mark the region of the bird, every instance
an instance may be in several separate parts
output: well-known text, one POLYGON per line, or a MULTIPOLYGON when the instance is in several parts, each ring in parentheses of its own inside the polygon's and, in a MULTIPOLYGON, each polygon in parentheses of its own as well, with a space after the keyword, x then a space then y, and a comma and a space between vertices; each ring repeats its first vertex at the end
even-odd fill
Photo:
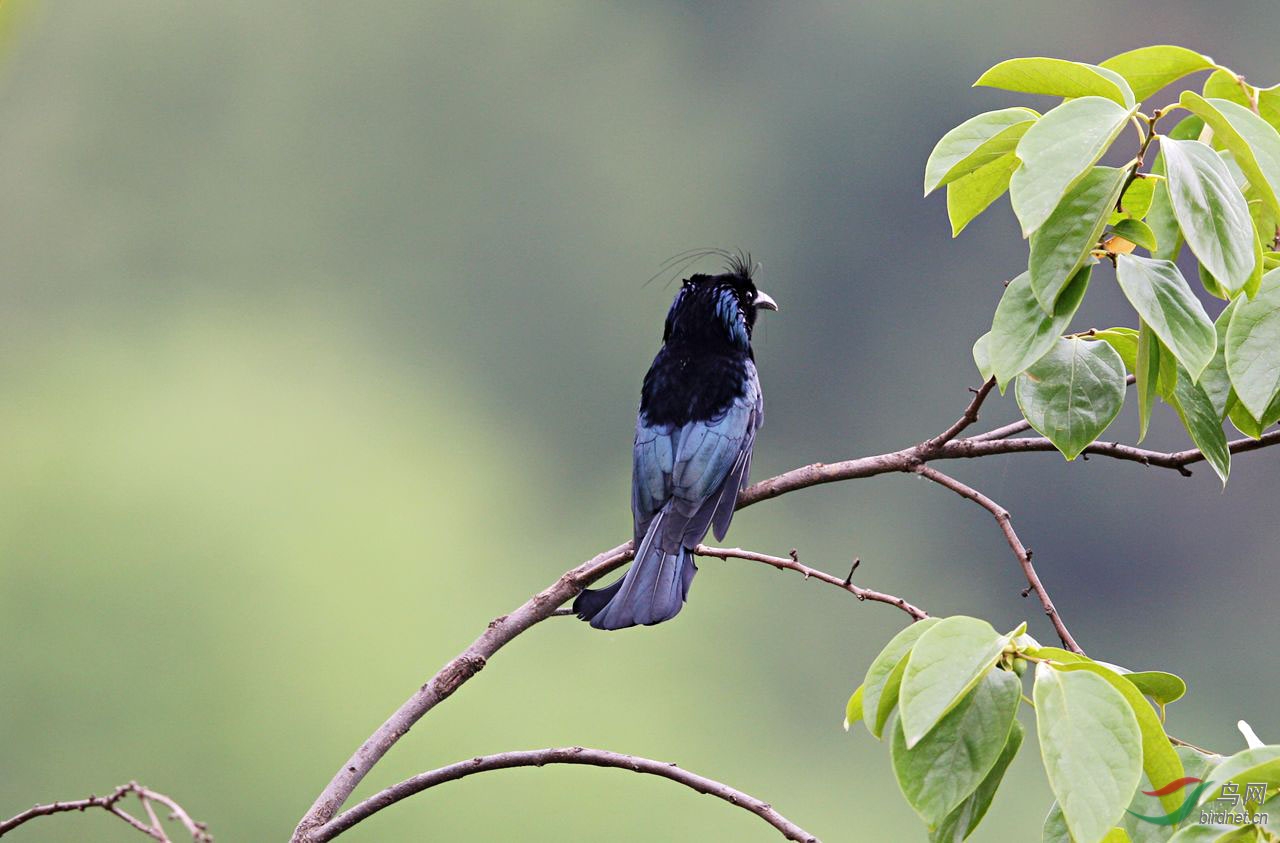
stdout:
POLYGON ((574 601, 573 612, 596 629, 614 630, 669 621, 681 611, 697 568, 692 553, 710 528, 721 541, 729 528, 739 493, 746 488, 754 443, 765 418, 763 400, 751 342, 759 310, 779 310, 773 298, 757 288, 753 277, 759 267, 746 255, 713 250, 727 259, 722 274, 693 274, 682 282, 665 319, 663 342, 643 380, 633 448, 632 499, 634 561, 623 577, 605 588, 583 590, 574 601))

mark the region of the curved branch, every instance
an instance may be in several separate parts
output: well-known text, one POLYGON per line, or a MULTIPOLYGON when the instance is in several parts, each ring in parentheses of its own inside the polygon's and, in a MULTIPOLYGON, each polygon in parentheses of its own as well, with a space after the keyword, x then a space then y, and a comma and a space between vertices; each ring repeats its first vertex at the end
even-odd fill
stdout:
POLYGON ((895 606, 910 616, 914 622, 929 617, 927 612, 897 596, 853 585, 851 581, 853 570, 849 578, 842 580, 832 575, 805 565, 799 561, 797 551, 792 550, 789 558, 777 557, 738 548, 718 548, 699 544, 694 550, 695 555, 724 559, 737 559, 759 562, 776 568, 795 571, 801 574, 807 579, 815 579, 846 591, 862 601, 869 600, 895 606))
MULTIPOLYGON (((418 720, 478 672, 500 648, 533 625, 554 615, 558 607, 575 596, 581 589, 632 559, 632 543, 628 542, 601 553, 569 571, 510 614, 495 618, 480 637, 434 675, 373 733, 331 780, 299 823, 292 840, 298 843, 309 841, 313 832, 331 820, 376 762, 415 724, 418 720)), ((1025 429, 1023 421, 968 438, 952 439, 978 420, 978 411, 990 388, 977 390, 965 413, 939 436, 901 450, 833 463, 812 463, 755 483, 740 495, 736 507, 740 509, 793 491, 829 483, 893 473, 909 473, 930 461, 974 458, 992 455, 1054 450, 1047 438, 1008 438, 1025 429)), ((1198 449, 1163 453, 1112 443, 1094 443, 1084 452, 1190 473, 1186 467, 1205 458, 1198 449)), ((1264 435, 1260 440, 1237 440, 1230 443, 1232 453, 1258 449, 1280 442, 1280 429, 1264 435)), ((1044 591, 1036 589, 1043 601, 1044 591)))
POLYGON ((328 841, 381 810, 401 800, 441 784, 457 780, 476 773, 519 767, 567 764, 617 768, 669 779, 703 794, 711 795, 751 812, 779 831, 789 840, 805 843, 818 843, 818 838, 784 817, 767 803, 720 782, 685 770, 674 764, 597 749, 570 747, 509 752, 476 758, 419 774, 390 787, 363 801, 316 830, 310 839, 320 843, 328 841))
POLYGON ((135 781, 115 788, 109 795, 37 805, 7 820, 0 821, 0 837, 35 818, 73 811, 81 812, 93 808, 100 808, 124 821, 136 830, 162 843, 170 843, 151 802, 157 802, 169 808, 171 819, 179 821, 191 836, 194 843, 213 843, 205 825, 196 821, 172 798, 140 785, 135 781), (121 808, 119 803, 130 794, 136 794, 152 823, 144 823, 121 808))
POLYGON ((978 504, 992 514, 1024 572, 1031 590, 1036 592, 1047 615, 1065 647, 1075 653, 1084 653, 1067 628, 1037 574, 1031 561, 1031 552, 1022 543, 1012 526, 1009 512, 984 494, 954 478, 925 465, 920 465, 915 469, 918 474, 955 492, 959 495, 978 504))
POLYGON ((483 668, 495 652, 525 630, 552 615, 559 606, 573 597, 587 585, 630 560, 633 554, 631 541, 601 553, 566 572, 550 586, 532 597, 513 612, 494 619, 477 639, 459 655, 450 661, 422 686, 367 739, 325 788, 295 830, 293 841, 312 840, 311 833, 331 819, 373 766, 423 716, 483 668))

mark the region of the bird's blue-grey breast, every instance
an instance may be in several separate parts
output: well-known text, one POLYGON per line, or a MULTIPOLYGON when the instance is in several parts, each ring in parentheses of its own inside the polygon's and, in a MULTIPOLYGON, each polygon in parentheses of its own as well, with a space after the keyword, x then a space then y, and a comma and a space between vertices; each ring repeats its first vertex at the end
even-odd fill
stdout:
POLYGON ((632 507, 634 523, 635 560, 623 578, 606 588, 583 591, 574 602, 574 612, 600 630, 661 623, 677 615, 685 602, 696 568, 692 551, 711 528, 718 540, 723 539, 732 518, 739 492, 746 487, 755 437, 763 422, 763 400, 751 346, 751 336, 758 309, 778 309, 773 300, 755 287, 748 261, 735 259, 721 276, 694 275, 683 283, 667 315, 662 346, 644 379, 633 453, 632 507))

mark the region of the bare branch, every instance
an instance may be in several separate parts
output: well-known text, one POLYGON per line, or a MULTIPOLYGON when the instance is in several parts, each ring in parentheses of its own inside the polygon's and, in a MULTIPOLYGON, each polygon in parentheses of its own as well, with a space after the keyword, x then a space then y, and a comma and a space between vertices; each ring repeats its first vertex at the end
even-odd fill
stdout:
POLYGON ((967 441, 976 442, 1003 439, 1031 429, 1030 425, 1024 418, 1020 420, 968 438, 967 441))
MULTIPOLYGON (((1195 448, 1174 452, 1160 452, 1117 443, 1099 441, 1084 448, 1083 454, 1104 456, 1177 471, 1184 476, 1192 476, 1189 466, 1204 460, 1203 452, 1195 448)), ((1055 451, 1056 447, 1045 437, 987 439, 975 437, 949 443, 937 459, 974 458, 1000 454, 1055 451)), ((1230 441, 1227 446, 1231 453, 1244 453, 1280 443, 1280 430, 1273 430, 1263 435, 1260 439, 1242 438, 1230 441)), ((1002 428, 990 433, 999 433, 1002 428)))
POLYGON ((994 376, 989 379, 978 389, 973 391, 974 397, 959 419, 941 434, 925 443, 928 447, 935 449, 952 440, 970 426, 978 421, 980 407, 996 384, 994 376))
POLYGON ((818 838, 781 815, 767 803, 720 782, 685 770, 674 764, 602 750, 579 747, 569 747, 526 751, 514 751, 476 758, 419 774, 390 787, 363 801, 316 830, 310 839, 320 843, 328 841, 381 810, 401 800, 441 784, 481 772, 531 766, 540 767, 550 764, 568 764, 615 768, 667 778, 703 794, 711 795, 751 812, 779 831, 787 840, 816 843, 818 838))
POLYGON ((0 823, 0 837, 35 818, 73 811, 81 812, 93 808, 99 808, 117 817, 142 833, 161 843, 171 843, 151 803, 158 802, 171 810, 170 819, 180 821, 195 843, 212 843, 213 839, 204 824, 194 821, 172 798, 140 785, 134 781, 116 788, 106 796, 91 796, 85 799, 56 802, 36 806, 0 823), (146 811, 151 822, 145 823, 125 811, 119 804, 130 794, 136 795, 146 811))
POLYGON ((486 630, 467 649, 449 662, 419 689, 370 736, 329 783, 295 830, 293 841, 312 840, 311 833, 332 818, 368 772, 385 754, 418 720, 483 668, 495 652, 528 628, 552 615, 559 606, 575 596, 582 588, 633 558, 632 543, 628 542, 603 552, 565 573, 550 586, 532 597, 517 609, 490 622, 486 630))
POLYGON ((1065 625, 1031 563, 1031 554, 1022 543, 1012 526, 1009 512, 975 489, 952 477, 925 465, 920 465, 914 470, 920 475, 955 492, 961 496, 978 504, 992 514, 1024 572, 1031 589, 1036 592, 1047 615, 1058 634, 1064 646, 1074 652, 1084 654, 1065 625))
POLYGON ((777 557, 738 548, 721 548, 699 545, 694 550, 695 555, 725 559, 732 558, 758 562, 783 570, 791 570, 800 573, 807 579, 815 579, 846 591, 862 601, 870 600, 895 606, 910 616, 914 621, 929 617, 928 613, 897 596, 853 585, 850 580, 843 580, 827 573, 807 566, 799 561, 797 552, 793 550, 789 558, 777 557))

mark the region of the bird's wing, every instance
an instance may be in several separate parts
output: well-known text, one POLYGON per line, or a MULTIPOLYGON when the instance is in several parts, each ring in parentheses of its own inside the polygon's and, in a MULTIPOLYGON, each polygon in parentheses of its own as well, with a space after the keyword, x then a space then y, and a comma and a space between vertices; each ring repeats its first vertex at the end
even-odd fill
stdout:
POLYGON ((756 433, 763 425, 764 416, 763 407, 763 396, 758 383, 754 366, 750 366, 750 374, 754 387, 755 401, 747 435, 743 441, 738 457, 729 475, 723 485, 713 510, 711 523, 716 540, 722 540, 726 534, 735 510, 738 494, 748 487, 751 461, 756 433))
POLYGON ((632 504, 635 531, 634 540, 638 548, 651 522, 671 497, 672 493, 671 481, 674 465, 676 444, 684 429, 665 425, 648 426, 641 413, 638 417, 633 453, 632 504))
POLYGON ((749 367, 743 394, 733 401, 725 411, 709 420, 692 422, 683 428, 683 434, 676 444, 672 471, 670 508, 677 517, 665 519, 661 546, 670 553, 680 546, 691 547, 700 542, 714 521, 717 537, 724 537, 748 464, 762 412, 759 386, 754 367, 749 367))

